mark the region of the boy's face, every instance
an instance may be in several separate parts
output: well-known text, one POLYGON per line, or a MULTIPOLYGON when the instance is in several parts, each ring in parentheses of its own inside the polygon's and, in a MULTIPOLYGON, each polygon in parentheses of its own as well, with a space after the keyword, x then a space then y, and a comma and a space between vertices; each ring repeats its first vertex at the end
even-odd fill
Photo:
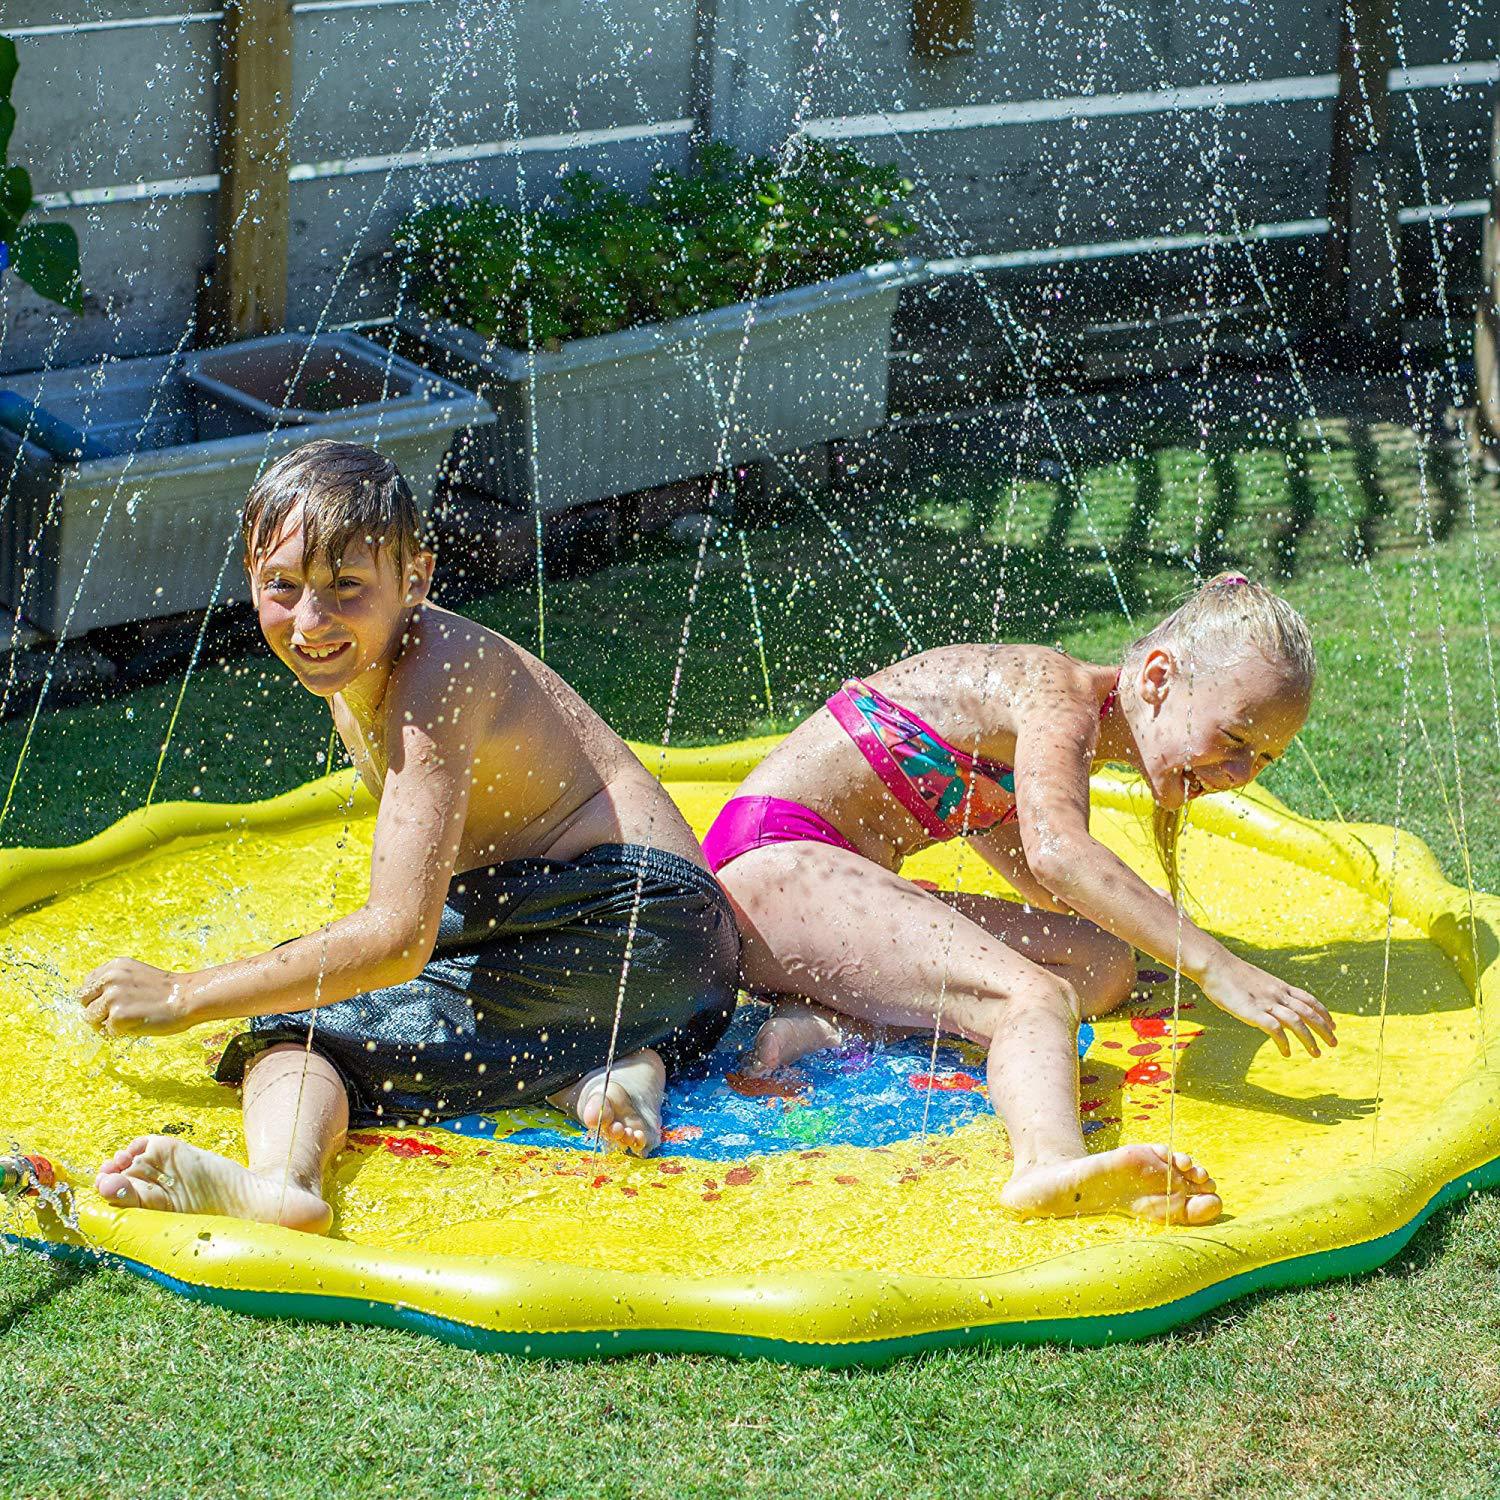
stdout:
POLYGON ((432 576, 433 554, 420 553, 410 561, 405 578, 398 573, 394 549, 360 542, 351 545, 335 571, 325 558, 314 558, 304 567, 301 506, 294 509, 266 552, 251 560, 250 583, 262 631, 273 652, 288 666, 307 690, 325 699, 343 691, 366 674, 380 674, 393 663, 411 607, 425 599, 432 576))

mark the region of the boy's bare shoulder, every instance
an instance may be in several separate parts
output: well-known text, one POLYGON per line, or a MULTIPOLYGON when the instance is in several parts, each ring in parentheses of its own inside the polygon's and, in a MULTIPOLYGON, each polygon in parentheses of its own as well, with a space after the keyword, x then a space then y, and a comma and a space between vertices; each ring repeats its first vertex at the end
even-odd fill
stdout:
POLYGON ((521 648, 504 636, 465 616, 429 604, 414 617, 393 672, 387 704, 393 708, 399 704, 408 715, 423 705, 442 713, 447 707, 470 706, 486 710, 504 699, 526 656, 521 648))

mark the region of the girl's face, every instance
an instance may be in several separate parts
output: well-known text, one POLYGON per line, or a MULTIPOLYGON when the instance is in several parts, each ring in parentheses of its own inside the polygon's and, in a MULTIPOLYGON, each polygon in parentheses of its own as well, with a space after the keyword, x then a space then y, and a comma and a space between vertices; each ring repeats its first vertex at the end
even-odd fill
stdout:
POLYGON ((304 566, 301 508, 297 507, 269 548, 251 566, 251 589, 263 634, 276 655, 290 668, 305 688, 325 700, 352 687, 360 678, 371 691, 392 663, 412 605, 424 598, 431 579, 432 555, 422 552, 411 562, 409 578, 400 577, 392 548, 353 544, 334 570, 326 559, 314 558, 304 566))
POLYGON ((1283 754, 1308 717, 1309 698, 1289 681, 1286 674, 1255 651, 1227 668, 1196 669, 1163 647, 1147 654, 1134 683, 1136 702, 1130 715, 1143 769, 1158 804, 1173 810, 1201 794, 1242 787, 1283 754))

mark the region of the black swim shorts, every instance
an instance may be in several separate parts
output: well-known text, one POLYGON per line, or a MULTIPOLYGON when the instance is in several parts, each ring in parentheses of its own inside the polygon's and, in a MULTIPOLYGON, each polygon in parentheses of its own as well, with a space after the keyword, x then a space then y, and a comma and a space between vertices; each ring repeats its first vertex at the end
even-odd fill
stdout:
POLYGON ((616 1059, 650 1046, 660 1053, 670 1076, 706 1058, 723 1034, 736 1003, 740 942, 731 908, 714 877, 679 855, 640 845, 602 845, 569 862, 524 859, 457 875, 450 885, 434 953, 420 975, 406 983, 306 1011, 253 1018, 250 1031, 231 1040, 215 1072, 219 1082, 239 1084, 250 1059, 283 1042, 309 1045, 337 1067, 349 1092, 352 1124, 414 1124, 539 1102, 607 1062, 612 1034, 616 1059))

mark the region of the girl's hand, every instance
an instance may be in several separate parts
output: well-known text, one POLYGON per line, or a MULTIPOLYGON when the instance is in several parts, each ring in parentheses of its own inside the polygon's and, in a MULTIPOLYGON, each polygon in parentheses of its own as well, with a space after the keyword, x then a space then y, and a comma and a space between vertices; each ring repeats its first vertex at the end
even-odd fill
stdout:
POLYGON ((1309 994, 1227 952, 1199 983, 1206 996, 1221 1009, 1251 1026, 1267 1032, 1285 1058, 1291 1055, 1286 1030, 1293 1031, 1311 1057, 1321 1055, 1317 1037, 1331 1047, 1337 1046, 1334 1023, 1327 1009, 1309 994))
POLYGON ((89 974, 77 997, 85 1009, 85 1019, 95 1029, 112 1036, 168 1035, 183 1031, 195 1023, 186 994, 186 975, 168 972, 136 960, 123 958, 104 963, 89 974))

